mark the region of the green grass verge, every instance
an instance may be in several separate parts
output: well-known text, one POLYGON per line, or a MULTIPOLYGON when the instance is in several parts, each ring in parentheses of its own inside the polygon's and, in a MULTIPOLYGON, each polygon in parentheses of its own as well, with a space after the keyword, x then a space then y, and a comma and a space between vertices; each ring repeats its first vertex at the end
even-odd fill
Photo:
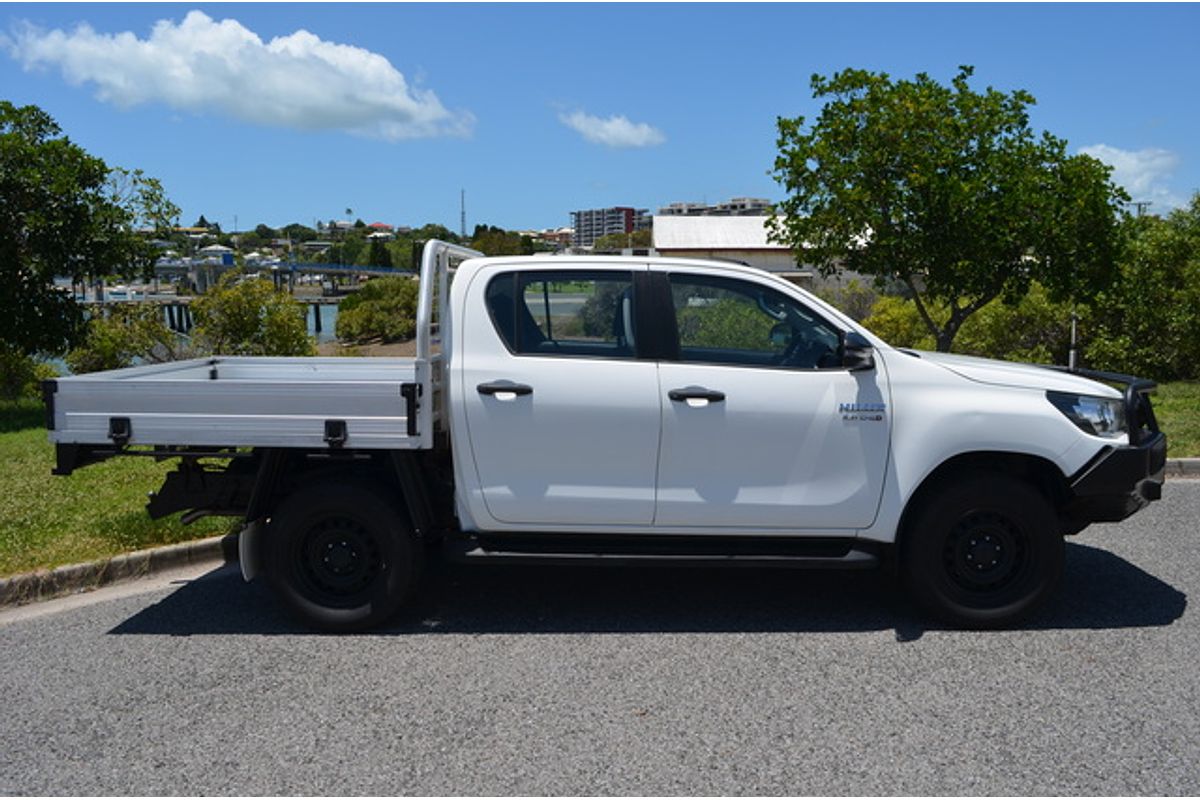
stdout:
MULTIPOLYGON (((129 551, 228 533, 238 524, 226 518, 206 518, 186 527, 176 517, 152 521, 144 510, 146 493, 158 489, 173 462, 157 462, 147 458, 118 458, 82 469, 67 477, 51 476, 55 456, 44 429, 44 414, 40 401, 0 402, 0 576, 110 557, 129 551)), ((1200 457, 1200 382, 1175 382, 1161 385, 1154 399, 1158 419, 1169 440, 1169 457, 1200 457)))
POLYGON ((1160 385, 1152 401, 1160 427, 1166 433, 1168 440, 1168 456, 1172 458, 1200 457, 1200 382, 1173 382, 1160 385))
POLYGON ((158 489, 173 464, 146 458, 117 458, 64 477, 51 476, 55 455, 44 428, 44 415, 40 402, 0 403, 0 576, 105 558, 130 551, 227 533, 237 525, 228 518, 207 518, 185 527, 177 517, 156 521, 150 519, 144 508, 147 493, 158 489))

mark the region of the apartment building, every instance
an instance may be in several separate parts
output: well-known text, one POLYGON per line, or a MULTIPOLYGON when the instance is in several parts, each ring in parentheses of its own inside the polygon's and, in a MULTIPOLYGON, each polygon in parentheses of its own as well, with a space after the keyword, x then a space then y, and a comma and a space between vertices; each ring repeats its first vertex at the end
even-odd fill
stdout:
POLYGON ((572 245, 576 247, 591 247, 599 237, 615 233, 630 233, 650 227, 651 221, 647 209, 635 209, 631 207, 614 207, 603 209, 581 210, 571 212, 573 230, 572 245))

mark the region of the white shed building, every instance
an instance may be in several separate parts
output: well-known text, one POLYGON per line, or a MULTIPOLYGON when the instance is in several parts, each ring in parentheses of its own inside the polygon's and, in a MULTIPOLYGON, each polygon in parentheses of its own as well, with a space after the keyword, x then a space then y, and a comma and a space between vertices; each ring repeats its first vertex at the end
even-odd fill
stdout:
POLYGON ((792 251, 788 246, 768 241, 766 223, 769 218, 765 216, 698 216, 667 215, 653 217, 653 247, 662 256, 723 259, 740 262, 782 275, 802 285, 812 284, 812 271, 798 268, 792 251))

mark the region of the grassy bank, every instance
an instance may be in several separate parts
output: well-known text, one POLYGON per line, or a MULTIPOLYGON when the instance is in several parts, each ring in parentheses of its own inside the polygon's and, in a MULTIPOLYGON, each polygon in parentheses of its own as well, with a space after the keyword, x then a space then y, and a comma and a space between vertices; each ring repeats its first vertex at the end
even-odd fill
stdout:
POLYGON ((151 521, 144 509, 147 493, 157 489, 173 464, 145 458, 114 459, 64 477, 51 476, 55 455, 44 428, 44 414, 39 403, 0 404, 0 576, 114 556, 128 551, 227 533, 234 523, 228 518, 207 518, 185 527, 175 518, 151 521))
POLYGON ((1200 382, 1175 382, 1161 385, 1152 400, 1160 427, 1166 432, 1168 439, 1168 456, 1172 458, 1200 457, 1200 382))
MULTIPOLYGON (((146 493, 157 489, 173 464, 145 458, 120 458, 86 468, 66 477, 52 477, 53 451, 44 429, 44 414, 40 403, 32 401, 17 403, 0 403, 0 576, 103 558, 138 549, 226 533, 235 528, 237 522, 226 518, 203 519, 190 526, 183 526, 176 517, 158 521, 150 520, 144 509, 146 493)), ((1161 427, 1169 434, 1169 457, 1200 457, 1200 382, 1179 382, 1161 385, 1154 401, 1161 427)))

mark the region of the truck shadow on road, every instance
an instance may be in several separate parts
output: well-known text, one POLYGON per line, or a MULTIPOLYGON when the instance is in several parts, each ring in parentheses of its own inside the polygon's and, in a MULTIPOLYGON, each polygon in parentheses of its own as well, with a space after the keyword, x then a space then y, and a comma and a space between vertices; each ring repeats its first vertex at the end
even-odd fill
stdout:
MULTIPOLYGON (((891 575, 881 571, 831 572, 759 569, 693 569, 657 567, 563 568, 467 565, 435 561, 430 564, 420 593, 410 608, 372 635, 401 635, 549 633, 849 632, 894 630, 898 641, 917 640, 926 630, 942 629, 915 609, 891 575)), ((1067 545, 1067 568, 1060 598, 1024 625, 1025 629, 1100 629, 1165 626, 1182 617, 1187 604, 1186 594, 1108 551, 1072 543, 1067 545)), ((224 634, 293 635, 308 633, 288 616, 260 580, 246 585, 235 567, 225 567, 183 586, 117 626, 109 633, 178 636, 224 634)))

